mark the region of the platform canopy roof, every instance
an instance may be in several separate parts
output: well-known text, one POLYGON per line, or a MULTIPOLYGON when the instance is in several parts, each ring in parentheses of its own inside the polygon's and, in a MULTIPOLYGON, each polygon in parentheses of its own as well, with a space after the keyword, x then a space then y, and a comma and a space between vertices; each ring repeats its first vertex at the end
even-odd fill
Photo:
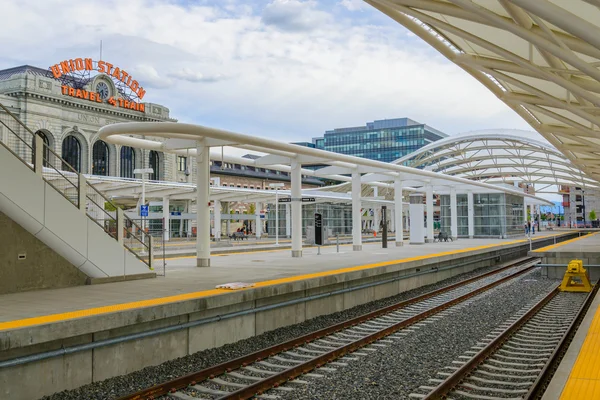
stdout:
POLYGON ((495 184, 503 183, 512 185, 523 182, 532 185, 536 194, 545 193, 555 193, 560 191, 560 185, 587 188, 597 188, 599 183, 589 178, 560 153, 557 149, 548 143, 543 142, 537 133, 523 130, 493 129, 494 130, 475 131, 452 136, 432 143, 393 162, 418 168, 429 168, 437 172, 495 184))
POLYGON ((364 0, 369 4, 403 25, 483 84, 524 119, 591 179, 600 180, 600 68, 600 1, 594 0, 364 0))
MULTIPOLYGON (((240 157, 236 162, 257 166, 268 166, 273 169, 289 169, 294 165, 324 164, 329 166, 315 171, 303 170, 301 174, 307 174, 345 181, 352 179, 346 174, 378 174, 387 181, 393 181, 400 173, 407 182, 405 186, 413 183, 417 186, 425 186, 431 184, 447 187, 454 186, 458 192, 472 191, 499 192, 511 193, 529 198, 531 202, 551 203, 545 200, 525 193, 517 188, 500 186, 435 172, 346 155, 263 138, 196 125, 180 123, 148 122, 112 124, 102 127, 99 132, 100 138, 109 142, 123 145, 173 153, 181 155, 197 157, 197 149, 199 145, 206 147, 231 146, 260 152, 267 154, 257 159, 245 159, 240 157), (130 135, 141 135, 167 139, 161 142, 154 140, 135 138, 130 135)), ((369 185, 393 191, 393 183, 388 183, 381 180, 369 180, 369 185)), ((392 200, 394 196, 388 196, 387 200, 392 200)), ((406 190, 413 190, 410 186, 406 190)), ((212 153, 208 154, 212 158, 212 153)))
MULTIPOLYGON (((95 188, 111 199, 139 199, 142 192, 142 180, 138 178, 121 178, 92 175, 85 175, 89 182, 93 184, 95 188)), ((276 190, 264 190, 215 186, 210 186, 210 200, 249 203, 256 202, 275 203, 276 197, 276 190)), ((167 195, 172 200, 196 200, 196 184, 176 182, 154 181, 146 181, 145 186, 145 195, 146 199, 160 200, 167 195)), ((316 203, 352 203, 350 194, 305 189, 302 194, 302 198, 314 198, 316 203)), ((360 199, 364 205, 392 205, 391 201, 383 199, 369 197, 360 199)), ((279 200, 291 196, 290 190, 279 190, 278 191, 279 200)))

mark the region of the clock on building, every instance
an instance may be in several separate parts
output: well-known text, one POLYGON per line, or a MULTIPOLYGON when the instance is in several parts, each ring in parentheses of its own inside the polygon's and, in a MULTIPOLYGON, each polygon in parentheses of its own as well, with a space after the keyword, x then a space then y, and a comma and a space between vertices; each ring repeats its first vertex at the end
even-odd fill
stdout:
POLYGON ((109 89, 108 85, 105 82, 101 81, 96 85, 96 92, 101 96, 99 97, 103 100, 107 100, 109 97, 109 89))

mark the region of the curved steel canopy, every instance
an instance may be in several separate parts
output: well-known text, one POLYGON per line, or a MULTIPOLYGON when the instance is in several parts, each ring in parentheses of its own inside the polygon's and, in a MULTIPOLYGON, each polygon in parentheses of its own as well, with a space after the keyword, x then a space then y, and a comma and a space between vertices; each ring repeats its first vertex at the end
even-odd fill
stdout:
POLYGON ((395 163, 420 168, 431 168, 433 171, 494 184, 501 183, 512 184, 521 182, 534 185, 535 193, 557 193, 559 185, 585 187, 596 187, 597 183, 587 177, 554 147, 533 138, 534 132, 519 130, 497 129, 464 133, 449 137, 432 143, 393 162, 395 163))
POLYGON ((600 181, 600 68, 600 0, 364 0, 410 30, 477 79, 516 112, 572 162, 594 180, 600 181))

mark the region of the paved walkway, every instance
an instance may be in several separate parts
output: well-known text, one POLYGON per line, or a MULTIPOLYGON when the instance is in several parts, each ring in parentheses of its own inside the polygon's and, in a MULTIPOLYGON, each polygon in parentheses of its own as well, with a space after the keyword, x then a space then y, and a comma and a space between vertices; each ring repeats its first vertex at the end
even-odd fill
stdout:
MULTIPOLYGON (((350 245, 341 246, 338 254, 335 245, 322 248, 321 255, 317 255, 317 248, 304 249, 303 258, 291 258, 289 250, 275 250, 232 254, 212 257, 210 268, 196 268, 196 256, 178 258, 167 261, 166 276, 157 278, 89 286, 84 286, 0 295, 0 322, 18 320, 34 317, 159 298, 214 289, 216 285, 239 281, 258 283, 262 286, 276 283, 270 281, 283 278, 304 279, 306 275, 318 273, 324 275, 343 268, 352 268, 357 269, 374 267, 383 262, 394 263, 494 247, 495 246, 526 241, 524 239, 462 239, 457 241, 422 245, 406 245, 402 247, 391 246, 386 249, 381 249, 381 243, 365 244, 362 252, 353 252, 350 245)), ((537 235, 535 240, 547 235, 564 233, 543 232, 537 235)), ((5 326, 0 324, 0 329, 9 329, 5 326)))

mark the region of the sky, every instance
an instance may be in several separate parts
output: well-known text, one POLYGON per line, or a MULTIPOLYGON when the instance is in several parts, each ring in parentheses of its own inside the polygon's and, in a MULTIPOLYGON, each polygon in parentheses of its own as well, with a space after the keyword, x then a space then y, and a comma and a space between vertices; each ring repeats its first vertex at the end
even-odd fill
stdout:
POLYGON ((98 58, 102 41, 102 58, 128 71, 147 91, 143 101, 165 105, 176 120, 286 141, 308 141, 330 129, 362 125, 372 120, 408 117, 450 134, 489 128, 531 129, 529 125, 468 74, 439 54, 411 32, 360 0, 244 0, 157 1, 153 0, 43 0, 0 0, 3 27, 0 31, 0 69, 26 64, 46 68, 63 60, 78 57, 98 58))

